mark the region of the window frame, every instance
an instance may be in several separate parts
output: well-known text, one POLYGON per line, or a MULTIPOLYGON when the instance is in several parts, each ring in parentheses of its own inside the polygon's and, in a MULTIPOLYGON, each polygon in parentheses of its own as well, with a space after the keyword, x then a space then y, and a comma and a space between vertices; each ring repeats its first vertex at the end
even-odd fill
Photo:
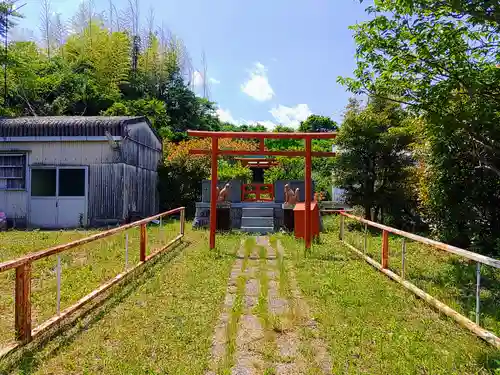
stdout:
MULTIPOLYGON (((21 168, 23 169, 23 175, 22 179, 24 183, 24 187, 20 188, 15 188, 3 187, 0 184, 0 191, 28 191, 28 177, 27 179, 28 173, 28 156, 26 152, 0 152, 0 157, 7 156, 22 157, 24 162, 21 168)), ((0 181, 7 181, 8 179, 4 177, 0 176, 0 181)), ((0 169, 4 167, 0 162, 0 169)), ((21 180, 21 178, 13 178, 17 180, 21 180)))

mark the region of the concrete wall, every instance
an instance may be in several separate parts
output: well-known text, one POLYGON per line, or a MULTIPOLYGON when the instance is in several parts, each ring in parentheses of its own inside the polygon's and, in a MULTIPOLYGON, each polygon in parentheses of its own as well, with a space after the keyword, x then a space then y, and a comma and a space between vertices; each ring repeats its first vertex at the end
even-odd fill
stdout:
MULTIPOLYGON (((299 196, 299 201, 303 203, 305 196, 305 186, 304 181, 277 181, 274 186, 275 190, 275 203, 284 203, 284 186, 288 183, 295 192, 296 187, 300 189, 299 196)), ((237 203, 241 202, 241 194, 242 182, 238 180, 230 180, 231 188, 231 192, 230 194, 232 203, 237 203)), ((210 202, 210 180, 204 180, 202 183, 202 202, 206 203, 210 202)), ((311 199, 314 199, 315 182, 313 180, 312 184, 313 188, 311 196, 311 199)), ((219 181, 218 184, 219 188, 221 188, 227 183, 223 181, 219 181)))
MULTIPOLYGON (((285 184, 289 184, 292 190, 295 191, 296 188, 299 188, 299 202, 304 202, 305 196, 305 185, 304 181, 276 181, 275 186, 275 202, 280 203, 284 203, 284 188, 285 184)), ((312 186, 311 199, 314 199, 315 182, 312 180, 312 186)))
MULTIPOLYGON (((237 203, 241 202, 241 194, 242 182, 239 180, 233 180, 229 182, 231 186, 230 191, 230 201, 233 203, 237 203)), ((210 192, 211 180, 204 180, 202 183, 202 202, 207 203, 211 201, 210 196, 210 192)), ((218 181, 218 186, 221 190, 225 186, 226 182, 224 181, 218 181)))

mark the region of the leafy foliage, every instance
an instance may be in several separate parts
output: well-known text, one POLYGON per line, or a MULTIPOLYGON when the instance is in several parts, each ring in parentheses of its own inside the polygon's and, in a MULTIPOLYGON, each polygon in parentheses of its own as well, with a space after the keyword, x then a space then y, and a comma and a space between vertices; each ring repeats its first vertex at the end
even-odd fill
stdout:
POLYGON ((300 132, 330 132, 338 130, 337 124, 330 118, 325 116, 315 115, 310 115, 306 120, 301 122, 299 129, 300 132))
POLYGON ((408 148, 412 140, 411 132, 404 126, 408 115, 397 105, 384 100, 372 99, 364 109, 356 106, 348 110, 336 141, 339 151, 334 170, 336 183, 342 188, 346 189, 346 200, 352 205, 359 205, 363 207, 365 217, 369 219, 373 217, 376 221, 380 217, 382 222, 392 222, 399 226, 414 215, 414 207, 410 206, 408 187, 406 183, 413 160, 408 148))
POLYGON ((279 180, 304 180, 304 173, 305 169, 304 158, 277 157, 276 159, 279 164, 268 169, 264 171, 264 179, 265 183, 270 184, 274 183, 279 180))
MULTIPOLYGON (((192 139, 187 141, 182 141, 177 143, 171 142, 165 142, 164 146, 165 158, 164 164, 159 168, 160 190, 161 208, 165 209, 177 207, 180 205, 186 206, 188 214, 194 214, 195 202, 200 201, 201 195, 201 184, 203 180, 210 178, 211 162, 210 155, 192 155, 188 152, 193 149, 200 149, 211 150, 211 139, 192 139)), ((220 180, 241 179, 245 181, 251 178, 251 171, 237 163, 234 163, 234 159, 228 157, 219 160, 218 174, 220 180)), ((219 149, 248 150, 256 150, 256 145, 252 142, 238 140, 224 139, 220 139, 219 144, 219 149)))
POLYGON ((227 160, 221 158, 218 162, 218 181, 240 180, 244 182, 251 182, 252 180, 253 174, 250 168, 241 164, 241 162, 235 162, 231 163, 227 160))
POLYGON ((16 18, 21 18, 22 16, 16 9, 16 1, 9 0, 5 1, 0 1, 0 37, 4 38, 9 29, 16 25, 16 18))
MULTIPOLYGON (((32 42, 17 42, 9 44, 8 84, 9 114, 22 115, 145 115, 163 137, 174 140, 183 140, 187 129, 219 130, 220 124, 215 112, 215 104, 195 95, 184 78, 183 64, 185 59, 182 43, 174 37, 160 39, 155 33, 150 33, 144 48, 140 48, 140 38, 129 30, 111 31, 98 16, 92 16, 87 4, 82 3, 74 27, 77 32, 67 36, 58 49, 53 49, 51 54, 32 42)), ((52 35, 46 37, 52 41, 52 35)))
POLYGON ((352 27, 356 36, 358 65, 353 78, 339 78, 354 93, 366 93, 390 98, 404 103, 424 121, 420 136, 421 166, 419 177, 423 191, 420 195, 425 218, 441 239, 462 246, 472 246, 477 250, 491 252, 493 248, 499 249, 500 215, 494 208, 500 203, 498 188, 500 176, 500 131, 498 125, 500 109, 499 29, 500 11, 496 3, 483 0, 474 1, 460 0, 446 2, 435 0, 380 0, 367 9, 374 16, 371 20, 352 27))

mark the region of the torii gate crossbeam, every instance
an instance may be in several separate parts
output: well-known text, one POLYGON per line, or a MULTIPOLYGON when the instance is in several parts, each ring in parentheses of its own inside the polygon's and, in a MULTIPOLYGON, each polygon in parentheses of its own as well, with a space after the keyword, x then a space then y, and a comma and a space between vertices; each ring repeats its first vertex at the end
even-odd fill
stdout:
POLYGON ((336 133, 278 133, 256 132, 225 132, 203 131, 194 131, 188 130, 188 136, 195 137, 211 138, 212 150, 203 150, 197 149, 188 151, 192 154, 211 154, 211 190, 210 213, 210 249, 215 249, 217 194, 217 186, 218 174, 217 172, 219 155, 253 155, 274 156, 305 157, 305 245, 306 249, 310 249, 311 245, 311 219, 310 214, 312 190, 312 157, 332 157, 336 154, 332 152, 312 152, 312 139, 332 139, 336 137, 336 133), (264 139, 297 139, 305 141, 305 151, 266 151, 264 147, 264 139), (222 138, 237 139, 256 139, 260 141, 259 151, 231 150, 220 150, 218 141, 222 138))

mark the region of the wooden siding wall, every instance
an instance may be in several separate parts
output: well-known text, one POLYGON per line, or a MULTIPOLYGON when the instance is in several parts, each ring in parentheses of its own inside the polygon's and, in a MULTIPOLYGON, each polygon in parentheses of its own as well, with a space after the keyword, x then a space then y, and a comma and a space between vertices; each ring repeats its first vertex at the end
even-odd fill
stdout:
POLYGON ((126 211, 126 215, 133 211, 137 212, 142 216, 146 217, 157 213, 159 209, 159 198, 157 186, 158 184, 158 176, 157 172, 128 165, 125 165, 125 182, 123 192, 124 206, 126 211))
POLYGON ((161 158, 161 144, 149 127, 146 123, 141 123, 128 126, 127 128, 128 136, 123 140, 121 149, 122 155, 122 161, 127 164, 152 171, 156 171, 161 158))
POLYGON ((91 226, 97 226, 108 223, 106 221, 123 221, 125 217, 124 214, 123 193, 124 179, 124 164, 98 164, 89 166, 89 193, 88 212, 89 222, 91 226))
POLYGON ((158 212, 158 205, 159 199, 157 187, 157 172, 120 163, 121 164, 113 164, 91 165, 89 168, 89 211, 90 225, 94 226, 126 220, 131 213, 135 212, 144 217, 150 216, 158 212))

